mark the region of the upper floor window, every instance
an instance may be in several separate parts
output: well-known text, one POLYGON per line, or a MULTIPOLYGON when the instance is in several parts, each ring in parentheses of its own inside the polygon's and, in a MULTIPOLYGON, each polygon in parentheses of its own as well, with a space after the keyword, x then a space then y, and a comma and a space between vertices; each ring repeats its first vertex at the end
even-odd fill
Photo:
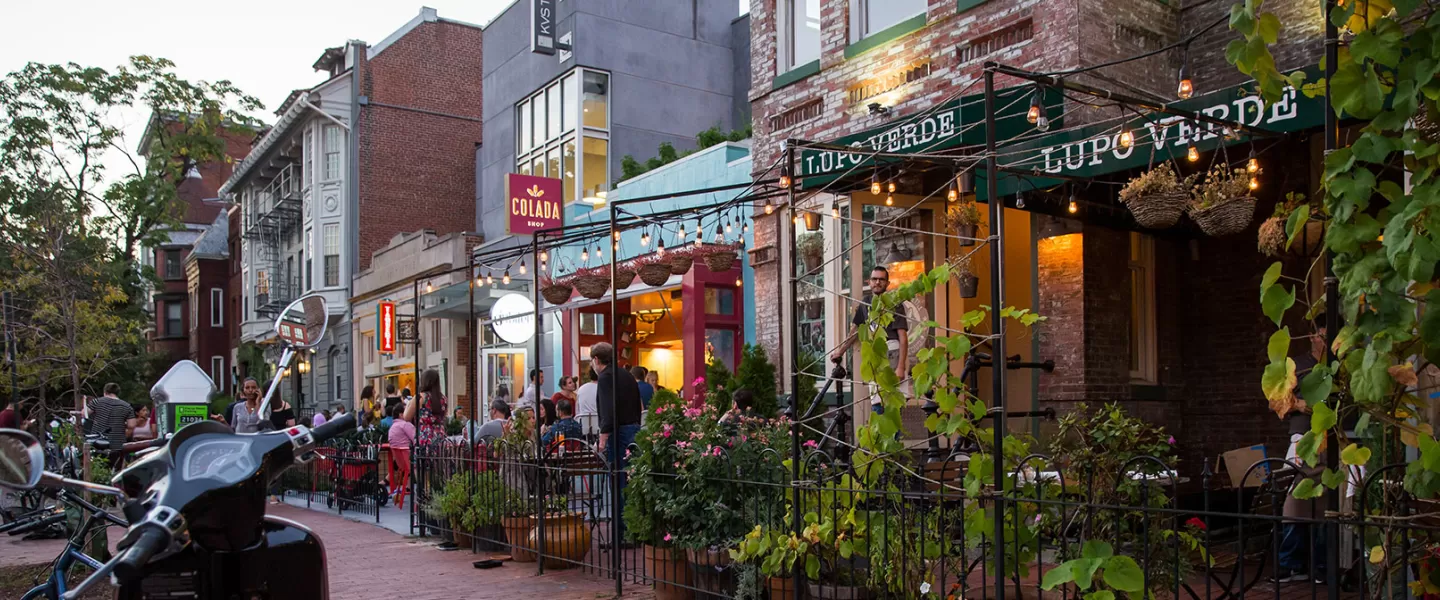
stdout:
POLYGON ((210 288, 210 301, 211 323, 211 327, 223 327, 224 323, 224 290, 220 288, 210 288))
POLYGON ((918 15, 924 15, 927 9, 928 0, 851 0, 851 41, 857 41, 889 28, 918 15))
POLYGON ((784 72, 819 59, 820 53, 820 0, 780 0, 781 31, 784 42, 781 46, 780 71, 784 72))
POLYGON ((576 200, 578 188, 583 187, 585 196, 608 190, 608 118, 609 74, 578 68, 562 76, 516 105, 517 133, 517 160, 514 173, 561 179, 563 183, 563 198, 566 203, 576 200), (585 152, 584 163, 577 165, 577 150, 585 152))
POLYGON ((325 126, 323 130, 323 140, 322 147, 324 155, 324 166, 323 179, 328 181, 341 178, 341 155, 343 143, 343 136, 339 126, 331 124, 325 126))
POLYGON ((184 279, 185 275, 181 265, 181 259, 182 251, 178 249, 169 249, 164 251, 163 278, 169 280, 173 280, 184 279))
POLYGON ((334 287, 339 285, 340 272, 339 256, 340 252, 340 238, 339 225, 332 223, 323 225, 323 244, 324 254, 323 263, 325 287, 334 287))
POLYGON ((164 335, 170 337, 177 337, 184 336, 185 332, 183 328, 183 303, 174 301, 165 303, 164 335))

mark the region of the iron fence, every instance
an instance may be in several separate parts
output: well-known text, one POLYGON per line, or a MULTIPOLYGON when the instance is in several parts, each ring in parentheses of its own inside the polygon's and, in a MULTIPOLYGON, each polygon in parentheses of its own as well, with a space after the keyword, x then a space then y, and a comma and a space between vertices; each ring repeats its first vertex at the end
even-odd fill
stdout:
POLYGON ((281 475, 277 491, 287 497, 303 499, 309 508, 321 503, 340 514, 352 512, 370 515, 379 523, 381 509, 391 502, 389 475, 383 466, 388 460, 389 452, 376 432, 361 430, 329 441, 316 450, 318 457, 309 463, 291 468, 281 475))

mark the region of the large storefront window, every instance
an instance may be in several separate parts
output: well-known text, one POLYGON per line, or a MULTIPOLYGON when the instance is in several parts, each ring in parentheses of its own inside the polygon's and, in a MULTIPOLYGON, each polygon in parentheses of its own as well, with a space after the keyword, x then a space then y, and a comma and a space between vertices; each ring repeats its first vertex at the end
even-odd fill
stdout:
POLYGON ((606 73, 577 68, 559 78, 516 105, 517 133, 517 158, 515 173, 563 179, 564 185, 564 200, 567 204, 583 197, 602 197, 595 194, 608 191, 608 115, 609 77, 606 73), (577 144, 585 154, 577 172, 576 156, 577 144), (583 124, 583 133, 577 133, 577 124, 583 124))

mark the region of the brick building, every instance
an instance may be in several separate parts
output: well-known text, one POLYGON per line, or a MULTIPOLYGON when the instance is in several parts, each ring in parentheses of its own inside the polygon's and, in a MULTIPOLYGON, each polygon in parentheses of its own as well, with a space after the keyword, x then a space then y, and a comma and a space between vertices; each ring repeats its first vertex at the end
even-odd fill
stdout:
POLYGON ((299 384, 281 386, 289 394, 299 393, 301 409, 318 409, 355 398, 350 369, 353 354, 349 312, 352 276, 369 266, 372 255, 398 233, 427 229, 443 234, 468 230, 475 220, 475 152, 481 140, 481 27, 439 17, 434 9, 426 9, 376 45, 355 41, 325 50, 313 66, 325 80, 312 88, 297 90, 278 108, 276 124, 256 140, 252 151, 220 190, 240 205, 241 341, 274 349, 271 321, 276 313, 302 294, 317 293, 326 297, 332 321, 325 340, 315 350, 299 384))
POLYGON ((234 393, 229 358, 231 350, 227 318, 233 316, 225 309, 230 292, 229 215, 223 211, 197 239, 183 262, 186 275, 188 314, 188 358, 206 370, 211 376, 219 392, 223 394, 234 393))
MULTIPOLYGON (((231 174, 232 162, 215 161, 197 165, 186 173, 176 190, 178 201, 176 216, 180 222, 178 227, 166 233, 165 239, 153 247, 145 249, 142 263, 153 268, 160 283, 151 292, 151 310, 154 320, 149 336, 151 350, 163 354, 171 362, 193 357, 192 330, 195 326, 190 295, 191 284, 185 266, 196 243, 227 209, 217 190, 231 174)), ((183 125, 156 112, 151 116, 139 146, 141 155, 147 155, 156 136, 162 134, 164 128, 175 129, 183 125)), ((235 162, 244 158, 248 150, 248 140, 253 132, 227 129, 220 134, 226 143, 226 155, 235 162)), ((209 362, 197 360, 200 365, 208 371, 209 362)))
MULTIPOLYGON (((997 110, 999 140, 1020 134, 1038 138, 1001 162, 1104 182, 1090 185, 1059 179, 998 182, 1005 209, 1005 304, 1034 310, 1050 319, 1032 328, 1009 327, 1007 353, 1038 361, 1055 360, 1055 371, 1010 370, 1006 378, 1008 407, 1021 410, 1113 401, 1168 428, 1181 440, 1185 463, 1198 471, 1201 457, 1256 443, 1282 444, 1286 427, 1268 412, 1258 384, 1271 327, 1261 313, 1255 291, 1268 260, 1255 251, 1255 228, 1285 191, 1310 191, 1316 184, 1317 141, 1305 138, 1317 108, 1291 95, 1281 107, 1249 106, 1236 95, 1243 79, 1224 61, 1229 3, 1102 0, 1062 3, 1023 0, 755 0, 751 5, 755 177, 774 177, 787 140, 834 143, 895 152, 954 150, 956 154, 983 152, 982 72, 987 60, 1040 73, 1082 68, 1154 51, 1153 56, 1070 76, 1072 80, 1134 96, 1172 103, 1182 62, 1196 85, 1195 109, 1220 118, 1239 113, 1266 126, 1299 133, 1263 147, 1266 167, 1254 224, 1242 234, 1207 238, 1192 223, 1156 232, 1140 228, 1116 197, 1120 185, 1147 166, 1139 156, 1116 149, 1119 130, 1087 131, 1088 157, 1070 166, 1072 145, 1048 140, 1022 121, 1034 84, 999 76, 997 110), (905 127, 938 127, 938 141, 919 143, 905 127), (1164 49, 1204 30, 1187 45, 1164 49)), ((774 358, 789 368, 792 324, 802 351, 824 355, 842 341, 871 265, 886 265, 900 282, 966 251, 980 283, 977 296, 963 299, 953 285, 922 300, 929 317, 958 330, 958 315, 990 303, 989 246, 967 246, 929 234, 943 229, 946 190, 962 167, 849 158, 852 154, 801 149, 794 167, 796 176, 824 174, 799 184, 806 207, 842 213, 819 228, 829 260, 792 299, 784 260, 796 260, 788 210, 767 218, 757 211, 752 262, 756 269, 757 333, 774 358), (870 193, 872 173, 882 192, 870 193)), ((1293 0, 1270 7, 1297 23, 1276 55, 1283 70, 1313 65, 1320 55, 1318 2, 1293 0)), ((1181 166, 1190 173, 1220 159, 1235 162, 1247 147, 1180 122, 1155 150, 1185 156, 1184 138, 1201 145, 1203 162, 1181 166)), ((1047 112, 1065 125, 1108 124, 1115 114, 1046 95, 1047 112)), ((922 432, 919 409, 907 409, 905 423, 912 438, 922 432)), ((989 368, 981 370, 977 392, 990 402, 989 368)), ((1044 434, 1042 423, 1014 421, 1011 428, 1044 434)), ((977 181, 982 203, 990 185, 977 181)), ((987 321, 973 331, 990 331, 987 321)))

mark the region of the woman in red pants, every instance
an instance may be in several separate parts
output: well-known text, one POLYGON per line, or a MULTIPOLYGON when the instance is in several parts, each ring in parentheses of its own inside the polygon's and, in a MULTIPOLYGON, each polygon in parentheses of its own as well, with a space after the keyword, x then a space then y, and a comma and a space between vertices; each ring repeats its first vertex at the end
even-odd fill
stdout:
POLYGON ((411 469, 410 453, 416 437, 416 430, 413 424, 405 420, 403 406, 397 404, 392 411, 393 421, 388 434, 388 441, 390 449, 391 471, 390 493, 397 508, 403 508, 404 497, 408 488, 411 469))

